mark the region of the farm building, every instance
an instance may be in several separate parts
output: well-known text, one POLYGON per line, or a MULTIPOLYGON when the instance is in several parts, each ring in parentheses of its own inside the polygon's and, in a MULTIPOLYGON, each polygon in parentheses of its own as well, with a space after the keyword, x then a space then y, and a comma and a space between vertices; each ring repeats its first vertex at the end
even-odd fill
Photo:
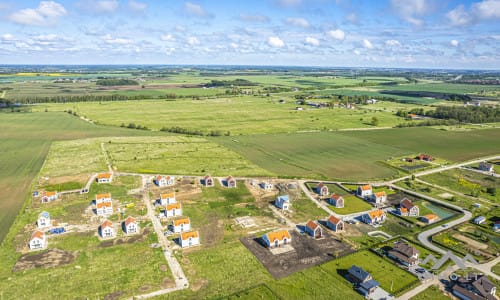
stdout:
POLYGON ((371 197, 372 194, 372 192, 373 194, 371 185, 364 185, 362 186, 358 186, 356 195, 362 198, 366 198, 364 199, 371 197))
POLYGON ((316 186, 315 191, 316 193, 321 196, 325 196, 328 195, 329 191, 328 190, 328 186, 327 186, 322 182, 321 182, 316 186))
POLYGON ((200 244, 200 240, 198 231, 188 231, 190 232, 185 232, 181 233, 180 240, 180 246, 183 248, 194 246, 196 246, 200 244))
POLYGON ((36 230, 32 235, 29 242, 29 246, 30 250, 37 250, 44 249, 47 245, 47 241, 45 233, 41 231, 37 230, 36 230))
POLYGON ((201 181, 201 184, 206 187, 213 187, 214 185, 214 181, 212 177, 210 175, 206 175, 206 177, 205 175, 201 181))
POLYGON ((484 162, 481 162, 479 165, 478 169, 482 171, 489 172, 494 172, 494 168, 493 164, 484 162))
POLYGON ((167 205, 164 214, 167 218, 168 217, 182 216, 182 208, 181 203, 172 203, 174 204, 167 205))
POLYGON ((274 248, 282 246, 288 244, 290 244, 292 240, 290 233, 286 230, 280 230, 278 231, 270 232, 263 235, 262 239, 266 247, 270 248, 274 248))
POLYGON ((408 216, 415 217, 419 216, 419 208, 418 206, 413 204, 408 198, 403 198, 405 199, 401 200, 398 210, 398 214, 402 216, 408 216))
POLYGON ((376 204, 381 204, 387 200, 387 196, 385 191, 379 191, 381 192, 376 192, 371 195, 371 197, 372 201, 376 204))
POLYGON ((290 202, 289 197, 288 195, 281 195, 280 197, 279 195, 275 201, 275 206, 283 210, 289 210, 290 206, 290 202))
POLYGON ((225 186, 228 188, 236 188, 236 179, 234 177, 230 176, 228 176, 225 180, 225 186))
POLYGON ((40 228, 50 227, 52 225, 50 215, 48 212, 44 211, 40 213, 37 220, 37 227, 40 228))
POLYGON ((46 203, 57 200, 58 199, 58 195, 57 191, 45 191, 41 199, 42 204, 43 203, 46 203))
POLYGON ((124 232, 127 234, 134 234, 139 233, 140 228, 138 223, 134 217, 128 216, 122 225, 123 227, 124 232))
POLYGON ((422 217, 421 218, 422 221, 428 224, 431 224, 436 222, 440 219, 439 218, 437 215, 433 214, 429 214, 422 217))
POLYGON ((159 204, 163 206, 166 206, 177 202, 176 199, 175 192, 173 193, 168 193, 160 194, 159 204))
POLYGON ((344 206, 344 199, 343 197, 339 195, 334 193, 335 194, 332 194, 328 200, 328 203, 338 208, 343 208, 344 206))
POLYGON ((261 182, 259 185, 263 190, 268 191, 272 190, 273 188, 273 184, 270 182, 261 182))
POLYGON ((186 232, 184 231, 189 231, 191 230, 191 226, 190 219, 188 218, 182 218, 174 220, 173 220, 170 226, 170 230, 175 233, 186 232))
POLYGON ((487 219, 483 216, 479 216, 477 217, 473 220, 474 224, 480 225, 481 224, 485 222, 486 220, 487 219))
POLYGON ((388 257, 392 258, 404 265, 409 267, 417 265, 418 261, 419 251, 415 248, 402 241, 397 241, 394 245, 392 249, 388 251, 388 257))
POLYGON ((98 232, 102 239, 103 238, 111 238, 115 237, 116 233, 113 226, 112 222, 108 220, 106 220, 99 226, 98 231, 98 232))
POLYGON ((363 222, 370 225, 376 225, 380 224, 384 222, 386 218, 386 216, 385 212, 379 209, 375 210, 373 210, 367 213, 362 215, 362 217, 361 217, 363 222))
POLYGON ((332 215, 327 219, 326 224, 326 226, 336 232, 343 231, 344 229, 344 222, 341 220, 332 215))
POLYGON ((321 226, 316 222, 314 221, 309 221, 305 226, 305 227, 304 231, 308 234, 314 238, 321 238, 323 235, 321 226))
POLYGON ((158 187, 162 187, 174 185, 175 181, 175 177, 171 176, 163 176, 159 175, 155 177, 154 182, 158 187))
POLYGON ((113 177, 112 173, 99 173, 96 177, 96 182, 99 183, 108 183, 112 182, 113 177))
POLYGON ((431 156, 426 154, 420 154, 415 158, 422 161, 432 162, 435 159, 431 156))

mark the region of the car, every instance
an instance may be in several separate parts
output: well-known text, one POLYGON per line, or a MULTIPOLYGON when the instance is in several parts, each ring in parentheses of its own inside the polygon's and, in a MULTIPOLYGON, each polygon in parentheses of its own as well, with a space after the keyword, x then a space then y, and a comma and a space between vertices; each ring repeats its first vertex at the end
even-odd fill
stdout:
POLYGON ((421 268, 418 268, 414 270, 418 273, 425 273, 425 269, 421 268))
POLYGON ((448 224, 443 224, 442 227, 444 227, 444 228, 448 226, 448 224))

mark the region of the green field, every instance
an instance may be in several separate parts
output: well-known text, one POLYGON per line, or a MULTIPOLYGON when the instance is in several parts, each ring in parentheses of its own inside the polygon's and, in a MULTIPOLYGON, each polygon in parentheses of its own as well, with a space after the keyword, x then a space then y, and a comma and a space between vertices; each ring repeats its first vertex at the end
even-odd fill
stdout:
POLYGON ((437 287, 433 285, 426 289, 422 292, 411 298, 409 299, 414 300, 426 300, 430 299, 437 300, 447 300, 451 299, 451 298, 447 296, 437 287))

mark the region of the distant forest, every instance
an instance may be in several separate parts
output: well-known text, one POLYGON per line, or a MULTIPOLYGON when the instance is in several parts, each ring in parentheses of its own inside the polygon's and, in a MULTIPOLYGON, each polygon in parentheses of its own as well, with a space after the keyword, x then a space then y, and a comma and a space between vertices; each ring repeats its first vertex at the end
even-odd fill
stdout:
POLYGON ((409 111, 400 110, 396 113, 398 116, 405 117, 409 114, 413 114, 431 117, 433 118, 447 120, 454 120, 466 123, 479 123, 500 122, 500 108, 496 107, 484 107, 468 106, 464 107, 460 106, 438 106, 435 110, 431 110, 424 112, 424 108, 416 108, 409 111))
POLYGON ((124 86, 135 85, 139 85, 139 84, 136 80, 128 79, 99 79, 98 81, 97 79, 96 85, 103 86, 124 86))

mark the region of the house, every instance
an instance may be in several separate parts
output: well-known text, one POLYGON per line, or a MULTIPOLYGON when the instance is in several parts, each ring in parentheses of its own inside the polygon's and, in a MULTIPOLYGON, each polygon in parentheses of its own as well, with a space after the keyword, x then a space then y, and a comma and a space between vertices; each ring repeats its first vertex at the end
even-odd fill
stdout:
POLYGON ((37 250, 44 249, 47 245, 47 241, 45 233, 41 231, 37 230, 36 230, 32 235, 29 242, 29 246, 30 250, 37 250))
POLYGON ((129 215, 126 219, 122 224, 124 232, 127 234, 134 234, 139 233, 139 225, 135 218, 130 216, 129 215))
POLYGON ((338 208, 343 208, 344 206, 344 199, 343 197, 339 195, 334 193, 335 194, 332 194, 330 198, 327 200, 329 204, 330 204, 338 208))
POLYGON ((311 236, 316 239, 319 238, 320 238, 324 235, 322 233, 322 229, 318 223, 314 221, 309 221, 305 226, 305 232, 311 236))
POLYGON ((263 190, 268 191, 272 190, 273 188, 273 184, 270 182, 261 182, 259 185, 263 190))
POLYGON ((495 221, 494 225, 493 226, 493 230, 496 232, 500 231, 500 221, 495 221))
POLYGON ((316 186, 315 191, 315 192, 321 196, 325 196, 329 194, 328 187, 322 182, 321 182, 316 186))
POLYGON ((52 225, 50 215, 48 212, 44 211, 39 214, 37 222, 37 227, 40 228, 50 227, 52 225))
POLYGON ((292 239, 290 233, 286 230, 280 230, 278 231, 270 232, 263 235, 262 239, 266 247, 271 248, 275 248, 291 243, 292 239))
POLYGON ((159 204, 163 206, 166 206, 170 204, 176 203, 177 201, 176 202, 175 192, 173 193, 166 193, 160 194, 159 204))
POLYGON ((420 218, 422 221, 428 224, 431 224, 436 222, 440 219, 439 218, 437 215, 433 214, 429 214, 420 218))
POLYGON ((225 181, 225 186, 228 188, 236 188, 236 179, 234 177, 230 176, 228 176, 225 181))
POLYGON ((417 265, 418 261, 419 251, 415 248, 402 241, 397 241, 394 245, 392 249, 388 251, 388 257, 392 258, 397 261, 404 265, 409 267, 417 265))
POLYGON ((188 231, 190 232, 185 232, 181 233, 180 240, 180 246, 183 248, 199 245, 200 244, 200 240, 198 231, 188 231))
POLYGON ((182 208, 181 203, 172 203, 174 204, 167 205, 166 208, 165 213, 164 213, 166 217, 169 217, 182 216, 182 208))
POLYGON ((283 210, 289 210, 290 206, 290 202, 289 197, 288 195, 280 195, 282 196, 278 196, 275 201, 275 206, 283 210))
POLYGON ((171 176, 161 176, 159 175, 155 177, 154 182, 158 187, 162 187, 174 185, 175 181, 175 177, 171 176))
POLYGON ((361 216, 363 222, 370 225, 376 225, 384 222, 386 218, 386 216, 385 212, 379 209, 375 209, 377 210, 373 210, 361 216))
POLYGON ((373 193, 371 185, 364 185, 362 186, 358 186, 356 195, 362 198, 369 198, 372 194, 373 193))
POLYGON ((482 171, 489 172, 491 173, 494 172, 494 168, 493 164, 484 162, 481 162, 479 165, 478 169, 482 171))
POLYGON ((371 299, 371 296, 379 286, 379 283, 376 281, 372 279, 365 282, 360 283, 356 289, 356 290, 366 298, 371 299))
POLYGON ((415 158, 422 161, 432 162, 435 159, 431 156, 426 154, 420 154, 415 158))
POLYGON ((45 191, 41 199, 42 204, 43 203, 46 203, 57 200, 58 199, 58 195, 57 191, 45 191))
POLYGON ((467 300, 480 300, 484 299, 489 300, 496 300, 496 286, 490 281, 486 275, 480 275, 479 277, 472 275, 465 278, 459 278, 456 282, 452 289, 452 294, 460 299, 467 300))
POLYGON ((373 99, 370 99, 366 100, 366 104, 376 104, 377 102, 377 100, 372 98, 373 99))
POLYGON ((98 194, 97 193, 95 202, 96 208, 96 214, 99 215, 108 215, 113 213, 112 201, 111 194, 109 193, 101 193, 103 194, 98 194))
POLYGON ((327 219, 326 224, 326 226, 336 232, 343 231, 344 229, 344 222, 341 220, 332 215, 327 219))
POLYGON ((398 214, 402 216, 409 216, 414 217, 419 216, 419 208, 418 206, 413 204, 408 198, 403 198, 405 199, 401 200, 398 210, 398 214))
POLYGON ((377 204, 381 204, 387 200, 387 196, 385 191, 379 191, 381 192, 376 192, 372 194, 371 198, 374 203, 377 204))
POLYGON ((98 231, 99 235, 103 238, 111 238, 115 237, 116 233, 114 228, 112 222, 108 220, 106 220, 99 226, 98 231))
POLYGON ((96 198, 95 203, 97 204, 107 202, 112 202, 111 194, 109 193, 102 193, 100 194, 96 194, 96 198))
POLYGON ((477 217, 473 220, 474 224, 480 225, 481 224, 485 222, 486 220, 487 219, 483 216, 479 216, 477 217))
POLYGON ((187 218, 182 218, 174 220, 173 220, 171 225, 170 226, 171 231, 175 233, 185 232, 186 231, 190 231, 191 229, 190 219, 186 217, 187 218))
POLYGON ((367 272, 361 268, 355 265, 352 265, 350 269, 348 271, 346 276, 349 281, 355 284, 360 284, 364 282, 368 282, 368 281, 373 279, 370 273, 367 272))
POLYGON ((214 181, 212 177, 210 175, 206 175, 206 177, 205 175, 201 181, 201 184, 206 187, 213 187, 214 185, 214 181))
POLYGON ((111 174, 113 173, 98 173, 96 177, 96 182, 99 183, 108 183, 112 182, 113 175, 111 174))

